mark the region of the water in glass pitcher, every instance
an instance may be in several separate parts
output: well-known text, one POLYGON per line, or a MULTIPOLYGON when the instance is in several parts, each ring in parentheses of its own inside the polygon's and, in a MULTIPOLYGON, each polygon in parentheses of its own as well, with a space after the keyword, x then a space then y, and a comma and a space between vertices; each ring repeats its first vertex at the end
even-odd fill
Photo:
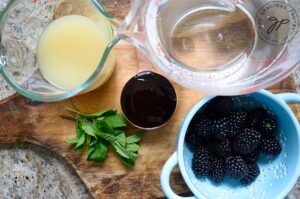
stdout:
MULTIPOLYGON (((238 5, 233 9, 214 6, 206 6, 196 1, 189 1, 191 5, 184 4, 179 1, 174 0, 172 1, 166 1, 164 5, 160 7, 158 15, 157 25, 159 37, 164 53, 169 56, 170 62, 175 63, 185 69, 204 74, 211 74, 213 80, 226 78, 231 79, 254 75, 270 67, 281 55, 285 48, 285 44, 279 45, 274 45, 258 34, 260 26, 265 26, 258 23, 256 16, 261 8, 264 8, 264 3, 259 1, 249 1, 238 5)), ((280 30, 273 31, 272 36, 276 41, 285 35, 283 31, 289 31, 289 27, 282 26, 280 30)), ((268 12, 276 12, 276 16, 280 15, 284 16, 288 12, 277 10, 272 10, 268 12)))
POLYGON ((218 70, 222 70, 225 64, 237 59, 239 57, 244 56, 248 57, 252 51, 255 44, 255 29, 254 25, 247 15, 240 9, 238 9, 234 12, 230 12, 222 10, 212 10, 208 9, 194 12, 182 18, 176 26, 169 41, 170 51, 171 56, 180 63, 196 70, 207 71, 218 70))

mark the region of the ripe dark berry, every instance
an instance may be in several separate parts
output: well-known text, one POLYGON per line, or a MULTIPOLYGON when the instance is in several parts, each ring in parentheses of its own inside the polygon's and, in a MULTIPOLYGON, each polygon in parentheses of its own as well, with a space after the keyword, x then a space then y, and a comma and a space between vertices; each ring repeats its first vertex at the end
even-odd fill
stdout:
POLYGON ((259 176, 260 172, 260 170, 257 164, 255 163, 251 163, 247 164, 248 169, 248 173, 245 177, 240 180, 241 183, 244 184, 249 184, 255 181, 255 179, 259 176))
POLYGON ((274 155, 279 155, 282 150, 279 140, 275 137, 265 137, 267 138, 263 138, 260 145, 260 151, 265 154, 274 155))
POLYGON ((229 118, 226 118, 226 123, 227 135, 225 135, 229 138, 232 138, 236 136, 241 130, 241 126, 233 119, 231 117, 227 117, 229 118))
POLYGON ((260 124, 261 126, 261 122, 264 118, 268 118, 269 116, 269 114, 267 110, 263 108, 259 107, 261 108, 257 108, 251 111, 249 115, 249 119, 248 121, 249 125, 248 126, 252 128, 257 129, 259 130, 260 124))
POLYGON ((277 127, 278 123, 277 125, 277 120, 274 119, 269 117, 270 118, 266 118, 261 121, 261 131, 264 135, 268 136, 270 135, 274 135, 276 133, 277 127))
POLYGON ((198 147, 193 155, 192 164, 192 170, 194 171, 195 175, 200 176, 208 176, 211 170, 211 161, 212 157, 210 153, 207 148, 203 147, 198 147))
POLYGON ((213 119, 219 119, 228 115, 233 108, 233 102, 231 97, 227 97, 219 96, 214 98, 205 106, 205 107, 204 111, 208 117, 208 118, 213 119))
POLYGON ((186 142, 194 146, 195 151, 193 155, 192 164, 192 169, 197 176, 207 176, 213 181, 217 183, 223 182, 225 176, 237 179, 243 184, 249 184, 253 182, 260 173, 259 167, 256 163, 260 152, 267 154, 275 155, 280 153, 282 149, 278 140, 275 136, 278 126, 278 121, 274 119, 273 114, 263 107, 257 108, 251 111, 243 108, 234 109, 234 98, 230 97, 217 97, 213 99, 196 114, 192 120, 185 138, 186 142))
POLYGON ((234 122, 236 127, 240 129, 244 127, 246 124, 248 117, 248 112, 246 110, 242 109, 237 109, 233 111, 232 110, 229 117, 232 122, 234 122))
POLYGON ((186 138, 185 136, 185 141, 192 146, 197 148, 199 146, 202 144, 203 138, 202 138, 195 133, 191 131, 187 131, 186 138))
POLYGON ((242 156, 244 160, 248 163, 254 163, 258 160, 259 156, 259 151, 260 150, 256 149, 254 151, 250 153, 243 156, 242 156))
POLYGON ((226 118, 222 118, 224 119, 217 120, 213 122, 212 127, 212 132, 215 136, 217 138, 223 140, 227 137, 229 133, 229 129, 227 124, 227 120, 226 118))
POLYGON ((211 131, 211 127, 212 123, 211 120, 204 118, 202 118, 194 117, 191 122, 189 126, 188 131, 194 132, 196 134, 201 137, 206 137, 210 135, 211 131))
POLYGON ((208 136, 210 137, 202 138, 202 141, 201 146, 205 147, 211 154, 214 152, 214 144, 215 140, 212 136, 208 136))
POLYGON ((225 158, 232 155, 231 143, 229 139, 227 139, 225 140, 216 142, 214 145, 214 148, 215 154, 219 156, 220 157, 225 158))
POLYGON ((255 150, 258 146, 260 143, 262 138, 261 134, 256 131, 252 129, 246 128, 245 130, 238 135, 237 136, 235 139, 233 144, 234 148, 235 151, 240 154, 248 154, 255 150))
POLYGON ((225 176, 225 172, 224 163, 223 159, 214 157, 212 159, 212 167, 211 171, 209 175, 214 182, 219 183, 223 181, 225 176))
POLYGON ((231 156, 227 158, 226 157, 225 164, 225 171, 228 176, 237 179, 241 179, 245 177, 248 173, 248 168, 246 163, 242 158, 241 156, 231 156))

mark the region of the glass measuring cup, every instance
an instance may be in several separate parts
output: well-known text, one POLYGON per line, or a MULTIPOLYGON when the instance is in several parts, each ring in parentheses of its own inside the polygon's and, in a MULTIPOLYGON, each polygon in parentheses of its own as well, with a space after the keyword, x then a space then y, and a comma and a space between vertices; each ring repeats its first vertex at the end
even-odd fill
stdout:
MULTIPOLYGON (((1 14, 0 21, 1 32, 0 33, 1 38, 0 51, 0 72, 3 77, 10 86, 19 93, 34 100, 48 102, 53 101, 64 100, 77 94, 90 91, 104 84, 110 77, 114 69, 115 62, 114 55, 111 51, 117 40, 110 42, 114 36, 114 32, 110 22, 101 14, 89 0, 12 0, 1 14), (95 70, 85 82, 74 88, 64 89, 51 83, 44 76, 39 69, 39 65, 37 53, 38 42, 43 32, 53 20, 70 15, 78 15, 87 17, 98 24, 107 40, 108 46, 103 49, 99 49, 99 63, 95 70)), ((64 74, 72 79, 71 74, 64 74)))
MULTIPOLYGON (((298 53, 300 47, 299 18, 297 13, 300 13, 300 2, 296 0, 284 1, 257 0, 148 0, 133 0, 132 8, 124 21, 117 30, 117 37, 131 43, 149 57, 156 67, 173 80, 186 87, 212 94, 225 95, 235 95, 249 93, 269 86, 288 76, 293 70, 299 66, 300 57, 298 53)), ((96 0, 92 0, 97 7, 102 13, 113 21, 115 20, 96 0)))

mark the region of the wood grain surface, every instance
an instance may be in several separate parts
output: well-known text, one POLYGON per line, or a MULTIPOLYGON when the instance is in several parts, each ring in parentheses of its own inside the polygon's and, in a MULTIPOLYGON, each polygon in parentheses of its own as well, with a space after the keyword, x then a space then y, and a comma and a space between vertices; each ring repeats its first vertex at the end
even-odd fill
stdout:
MULTIPOLYGON (((73 103, 82 111, 90 113, 110 108, 116 108, 120 111, 120 91, 129 78, 136 74, 138 70, 137 65, 136 50, 129 44, 122 42, 116 48, 117 62, 116 69, 111 79, 102 87, 93 92, 64 101, 53 103, 42 103, 34 102, 17 95, 16 95, 0 103, 0 143, 34 143, 45 147, 59 154, 69 162, 89 189, 94 197, 103 199, 126 198, 134 199, 145 198, 163 198, 164 196, 161 190, 159 179, 161 170, 165 162, 176 149, 177 130, 180 122, 187 111, 194 104, 205 95, 183 88, 174 83, 178 97, 178 105, 173 118, 167 125, 160 129, 146 133, 145 137, 142 141, 140 154, 136 166, 132 169, 125 167, 114 152, 110 152, 106 161, 100 164, 86 161, 85 153, 79 154, 75 153, 70 146, 65 144, 64 141, 74 136, 75 130, 75 126, 73 121, 62 119, 61 115, 65 113, 65 108, 69 106, 73 103)), ((177 193, 185 195, 189 195, 189 191, 181 177, 179 170, 175 169, 172 178, 172 186, 177 193)), ((270 89, 274 92, 295 92, 295 85, 292 77, 290 77, 270 89)), ((129 6, 129 0, 121 0, 114 4, 108 4, 109 10, 122 16, 126 14, 129 6)), ((297 106, 294 106, 294 111, 298 114, 297 106)))

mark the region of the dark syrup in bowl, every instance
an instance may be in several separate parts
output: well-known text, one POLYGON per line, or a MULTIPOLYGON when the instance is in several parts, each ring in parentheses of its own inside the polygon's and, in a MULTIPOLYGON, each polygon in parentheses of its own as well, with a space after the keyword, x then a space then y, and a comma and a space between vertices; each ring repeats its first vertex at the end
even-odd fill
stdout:
POLYGON ((121 106, 124 114, 129 121, 137 127, 149 129, 159 127, 167 123, 173 114, 176 108, 177 98, 175 90, 171 83, 163 76, 153 72, 147 71, 138 74, 132 78, 128 81, 123 89, 121 96, 121 106))

